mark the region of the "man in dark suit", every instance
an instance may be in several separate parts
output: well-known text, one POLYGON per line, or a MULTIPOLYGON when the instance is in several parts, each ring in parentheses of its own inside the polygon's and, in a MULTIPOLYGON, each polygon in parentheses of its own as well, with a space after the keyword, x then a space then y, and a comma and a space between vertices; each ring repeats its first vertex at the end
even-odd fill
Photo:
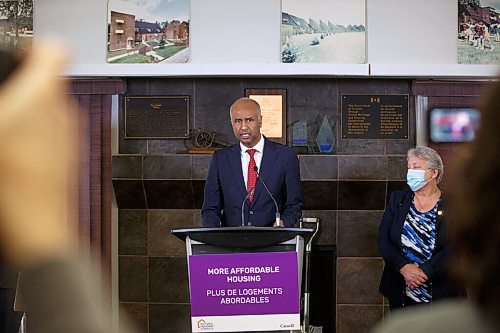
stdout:
POLYGON ((216 152, 212 158, 205 186, 202 214, 203 223, 204 227, 234 226, 249 225, 261 227, 280 226, 291 227, 296 224, 301 215, 302 203, 300 187, 300 174, 298 158, 294 150, 286 146, 270 141, 261 134, 262 118, 259 104, 254 100, 247 98, 240 98, 232 104, 230 111, 231 121, 234 133, 239 143, 216 152), (276 209, 272 198, 262 184, 265 183, 276 201, 280 214, 280 224, 276 223, 276 209), (244 211, 242 216, 242 205, 244 211))

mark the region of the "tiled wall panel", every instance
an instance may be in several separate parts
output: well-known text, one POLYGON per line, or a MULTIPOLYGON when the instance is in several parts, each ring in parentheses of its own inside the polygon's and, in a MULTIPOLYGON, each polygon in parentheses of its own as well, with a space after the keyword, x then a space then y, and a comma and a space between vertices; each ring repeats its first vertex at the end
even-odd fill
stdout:
MULTIPOLYGON (((318 276, 313 280, 332 285, 332 295, 323 295, 316 290, 314 309, 327 309, 326 313, 317 310, 315 319, 325 322, 325 333, 334 331, 335 325, 338 332, 367 332, 384 314, 383 300, 377 290, 382 264, 378 254, 376 239, 378 224, 391 191, 405 187, 406 163, 405 151, 415 144, 414 123, 410 121, 410 140, 347 140, 339 138, 341 94, 410 94, 411 80, 350 79, 262 78, 225 79, 221 78, 191 78, 183 79, 129 78, 127 96, 190 95, 190 127, 216 130, 216 139, 230 144, 236 142, 229 121, 229 107, 233 100, 245 95, 245 88, 270 88, 287 90, 287 142, 291 143, 291 125, 298 120, 307 120, 308 154, 299 154, 304 202, 304 216, 321 218, 321 226, 313 248, 327 257, 334 253, 328 282, 318 276), (334 130, 336 141, 332 155, 320 155, 315 141, 319 125, 325 116, 334 130)), ((192 142, 188 140, 124 140, 123 96, 121 96, 119 154, 113 157, 113 184, 119 208, 120 300, 123 310, 129 312, 141 331, 156 332, 166 331, 189 332, 190 318, 185 251, 184 243, 169 234, 171 229, 201 226, 200 210, 203 202, 203 189, 211 155, 187 154, 192 142)), ((410 119, 414 114, 413 102, 410 97, 410 119)))

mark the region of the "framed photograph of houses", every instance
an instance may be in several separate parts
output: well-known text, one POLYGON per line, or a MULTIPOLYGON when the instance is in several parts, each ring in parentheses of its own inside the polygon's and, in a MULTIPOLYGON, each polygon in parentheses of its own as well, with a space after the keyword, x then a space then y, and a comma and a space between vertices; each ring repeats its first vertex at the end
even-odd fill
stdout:
POLYGON ((31 49, 33 34, 33 0, 18 0, 14 1, 10 0, 0 0, 0 48, 5 49, 12 49, 23 52, 31 49))
POLYGON ((457 46, 458 54, 458 64, 485 64, 496 65, 500 64, 500 0, 458 0, 458 42, 457 46))
POLYGON ((245 96, 250 98, 258 102, 261 108, 261 114, 264 120, 262 125, 261 132, 268 138, 278 143, 286 144, 286 89, 245 89, 245 96))
POLYGON ((312 0, 308 1, 298 0, 282 0, 281 45, 281 63, 340 63, 359 64, 366 63, 366 35, 365 0, 312 0))
POLYGON ((108 0, 108 26, 107 63, 183 63, 188 62, 190 57, 189 42, 190 0, 108 0))

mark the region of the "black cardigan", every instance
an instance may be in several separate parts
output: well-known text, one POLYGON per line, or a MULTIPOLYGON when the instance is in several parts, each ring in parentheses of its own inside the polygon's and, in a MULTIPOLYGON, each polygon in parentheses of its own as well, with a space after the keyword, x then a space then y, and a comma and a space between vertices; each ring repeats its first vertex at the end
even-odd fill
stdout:
MULTIPOLYGON (((389 203, 386 208, 379 227, 378 243, 379 251, 385 262, 384 268, 379 288, 380 292, 389 299, 389 303, 391 307, 403 306, 403 297, 405 289, 405 282, 403 277, 399 271, 403 266, 409 263, 402 253, 402 246, 401 237, 403 225, 409 210, 414 194, 411 190, 394 191, 390 197, 389 203)), ((463 292, 450 283, 446 273, 446 266, 450 257, 450 252, 445 220, 446 215, 445 210, 446 202, 443 198, 438 207, 438 213, 436 223, 436 228, 437 236, 434 250, 431 258, 429 262, 420 266, 432 283, 432 299, 436 300, 444 298, 461 296, 463 292)))

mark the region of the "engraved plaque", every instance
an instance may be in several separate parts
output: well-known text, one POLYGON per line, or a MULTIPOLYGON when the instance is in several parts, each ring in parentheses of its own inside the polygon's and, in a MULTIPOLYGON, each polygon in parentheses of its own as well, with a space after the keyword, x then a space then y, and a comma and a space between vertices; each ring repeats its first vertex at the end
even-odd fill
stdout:
POLYGON ((342 139, 409 139, 409 112, 408 95, 342 95, 341 118, 342 139))
POLYGON ((168 139, 187 138, 189 134, 189 96, 170 96, 152 97, 148 96, 146 97, 125 97, 125 139, 168 139))

